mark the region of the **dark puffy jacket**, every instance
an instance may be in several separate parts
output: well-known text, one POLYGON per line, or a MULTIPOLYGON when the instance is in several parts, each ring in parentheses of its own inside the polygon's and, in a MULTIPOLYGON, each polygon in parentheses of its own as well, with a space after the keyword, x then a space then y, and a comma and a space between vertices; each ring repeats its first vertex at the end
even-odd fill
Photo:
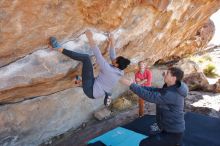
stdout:
POLYGON ((163 130, 168 132, 179 133, 184 131, 185 130, 184 109, 184 100, 188 93, 188 88, 186 84, 182 82, 175 85, 167 87, 165 84, 162 88, 146 87, 135 84, 131 84, 130 89, 131 90, 141 98, 142 98, 147 101, 152 103, 156 103, 157 109, 157 120, 159 127, 163 130))

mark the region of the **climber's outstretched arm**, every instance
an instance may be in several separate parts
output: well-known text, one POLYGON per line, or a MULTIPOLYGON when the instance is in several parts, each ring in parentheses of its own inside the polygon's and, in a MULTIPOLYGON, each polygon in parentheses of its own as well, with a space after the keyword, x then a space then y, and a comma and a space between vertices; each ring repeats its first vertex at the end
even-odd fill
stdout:
POLYGON ((89 30, 88 29, 85 33, 88 39, 90 47, 92 50, 96 58, 97 64, 101 65, 100 66, 100 69, 104 71, 104 69, 105 71, 108 66, 109 68, 109 64, 108 63, 102 55, 99 48, 98 47, 95 42, 93 38, 93 35, 91 31, 89 30))

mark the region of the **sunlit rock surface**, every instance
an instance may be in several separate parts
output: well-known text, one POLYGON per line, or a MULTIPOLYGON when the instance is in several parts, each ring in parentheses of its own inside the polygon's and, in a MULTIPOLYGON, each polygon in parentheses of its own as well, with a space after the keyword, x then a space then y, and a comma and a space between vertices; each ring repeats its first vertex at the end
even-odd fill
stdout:
POLYGON ((50 50, 46 49, 49 36, 56 36, 65 48, 68 43, 70 44, 68 49, 77 50, 89 54, 88 49, 87 41, 83 32, 87 29, 92 29, 96 34, 95 39, 103 53, 107 56, 106 49, 106 32, 111 32, 115 35, 116 43, 117 53, 130 58, 133 65, 139 61, 147 59, 150 65, 159 60, 168 59, 175 57, 180 57, 187 53, 189 54, 203 47, 210 40, 214 30, 213 23, 209 21, 209 18, 220 6, 219 0, 189 1, 191 0, 171 1, 145 1, 141 0, 115 1, 104 0, 104 1, 97 0, 91 1, 87 0, 57 1, 47 0, 31 1, 27 0, 21 1, 0 1, 1 11, 1 19, 0 24, 1 28, 0 35, 1 36, 0 51, 0 71, 2 76, 0 78, 1 83, 0 90, 0 102, 2 103, 18 101, 35 96, 46 95, 71 87, 72 78, 75 74, 79 74, 80 69, 75 68, 78 63, 50 50))
MULTIPOLYGON (((210 16, 220 8, 220 0, 177 0, 173 1, 165 0, 128 0, 124 1, 120 0, 70 0, 66 1, 52 0, 39 0, 35 1, 31 0, 0 0, 0 81, 0 111, 2 119, 0 126, 0 144, 24 145, 29 140, 33 141, 34 146, 45 138, 48 138, 65 131, 71 127, 75 127, 79 125, 73 122, 69 123, 68 118, 77 113, 75 106, 82 104, 88 104, 83 100, 84 94, 79 91, 72 93, 72 96, 76 96, 82 100, 69 102, 75 108, 71 109, 65 109, 65 105, 56 105, 50 96, 62 100, 62 98, 57 98, 64 92, 70 91, 68 89, 76 90, 73 80, 75 75, 80 74, 81 66, 77 61, 72 60, 65 56, 47 48, 48 38, 55 35, 65 48, 79 52, 93 54, 88 46, 84 33, 85 29, 91 29, 95 34, 94 38, 106 59, 109 55, 105 49, 107 44, 106 37, 106 32, 111 32, 115 35, 116 43, 117 53, 131 59, 132 63, 131 67, 127 71, 131 71, 138 61, 147 59, 150 66, 158 60, 167 60, 180 57, 203 48, 210 39, 214 31, 214 26, 209 20, 210 16), (44 114, 43 106, 39 106, 40 113, 36 114, 33 108, 39 105, 38 100, 46 105, 48 97, 52 102, 46 108, 50 111, 48 115, 40 118, 42 112, 44 114), (50 117, 61 111, 69 114, 66 118, 62 119, 62 116, 56 116, 51 121, 50 117), (61 118, 67 126, 64 128, 58 126, 64 126, 56 121, 61 118), (58 132, 50 132, 51 127, 58 127, 58 132), (37 128, 45 129, 43 135, 37 128), (27 101, 31 105, 25 106, 27 101), (32 126, 33 130, 27 130, 32 126), (40 120, 44 121, 42 126, 40 120), (28 115, 33 115, 30 119, 28 115), (42 134, 40 139, 38 134, 42 134)), ((89 113, 102 104, 96 104, 94 108, 84 108, 83 116, 78 123, 85 121, 89 113)), ((64 100, 67 102, 72 99, 68 98, 64 100)))
POLYGON ((216 94, 215 92, 214 94, 209 92, 193 91, 191 91, 187 97, 185 101, 186 108, 185 106, 186 112, 190 111, 191 112, 195 112, 200 113, 206 115, 212 116, 218 118, 220 118, 220 111, 220 94, 218 93, 216 94))
POLYGON ((182 58, 180 57, 185 57, 190 55, 196 52, 204 50, 204 48, 212 38, 214 34, 215 27, 213 22, 210 20, 207 21, 207 22, 188 39, 182 41, 176 48, 169 52, 168 56, 162 56, 164 57, 157 62, 159 62, 161 63, 174 60, 179 60, 182 58))

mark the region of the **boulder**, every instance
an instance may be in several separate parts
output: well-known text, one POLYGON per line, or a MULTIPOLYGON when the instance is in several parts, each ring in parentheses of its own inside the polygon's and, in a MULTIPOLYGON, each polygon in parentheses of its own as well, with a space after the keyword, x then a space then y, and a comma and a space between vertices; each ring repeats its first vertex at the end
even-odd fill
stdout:
MULTIPOLYGON (((116 39, 115 44, 117 54, 127 57, 131 59, 131 65, 124 73, 132 72, 137 64, 141 60, 147 60, 149 66, 160 60, 167 60, 173 57, 181 57, 186 54, 190 54, 205 46, 214 32, 213 23, 209 21, 209 17, 220 8, 220 3, 216 0, 207 0, 195 1, 183 0, 179 1, 161 0, 126 0, 126 2, 118 0, 70 0, 66 1, 54 0, 15 0, 11 1, 1 0, 0 5, 0 93, 0 145, 38 145, 45 140, 65 132, 71 128, 75 128, 92 117, 93 112, 103 105, 103 100, 95 100, 93 104, 73 82, 74 77, 81 74, 81 63, 73 60, 55 51, 48 48, 48 37, 55 36, 64 48, 91 55, 92 53, 84 33, 86 29, 90 29, 94 34, 94 38, 104 57, 109 61, 109 54, 106 50, 107 42, 107 32, 111 32, 116 39)), ((121 86, 117 86, 114 90, 113 97, 117 96, 126 89, 121 86)), ((95 76, 99 71, 99 67, 94 68, 95 76)))

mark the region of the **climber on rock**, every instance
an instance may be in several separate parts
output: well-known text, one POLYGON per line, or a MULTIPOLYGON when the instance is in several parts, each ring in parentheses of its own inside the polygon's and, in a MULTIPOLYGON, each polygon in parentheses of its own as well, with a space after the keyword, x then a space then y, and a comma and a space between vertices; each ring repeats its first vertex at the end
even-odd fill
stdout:
POLYGON ((82 87, 85 94, 90 98, 94 99, 102 97, 104 97, 104 104, 105 106, 109 106, 111 102, 111 95, 112 89, 123 75, 124 75, 124 71, 123 70, 130 64, 130 60, 121 56, 117 57, 115 52, 113 36, 111 34, 109 37, 109 42, 110 58, 113 64, 109 64, 105 58, 102 55, 93 38, 93 35, 91 31, 87 30, 85 33, 89 42, 89 45, 93 52, 95 57, 96 57, 96 61, 100 68, 100 70, 99 75, 95 78, 94 76, 92 63, 88 54, 83 54, 72 51, 62 48, 62 47, 57 41, 55 37, 50 37, 50 44, 54 49, 75 60, 82 61, 83 65, 82 70, 82 87))

